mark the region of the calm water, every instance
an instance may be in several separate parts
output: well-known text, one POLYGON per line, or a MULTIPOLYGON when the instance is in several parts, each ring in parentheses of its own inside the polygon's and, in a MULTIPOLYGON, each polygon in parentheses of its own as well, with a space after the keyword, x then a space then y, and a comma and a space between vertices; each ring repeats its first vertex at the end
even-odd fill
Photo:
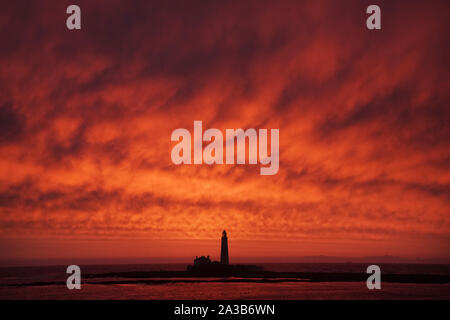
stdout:
MULTIPOLYGON (((51 266, 47 267, 30 267, 0 268, 0 299, 450 299, 450 284, 410 284, 382 283, 382 290, 367 290, 365 282, 331 282, 311 283, 307 282, 295 283, 290 282, 278 283, 183 283, 147 284, 119 284, 115 285, 91 284, 82 284, 82 290, 68 290, 65 285, 66 277, 66 266, 51 266), (61 284, 34 286, 26 285, 34 282, 60 282, 61 284)), ((312 272, 364 272, 369 264, 337 263, 290 263, 286 264, 261 264, 266 270, 281 271, 312 272)), ((151 265, 108 265, 80 266, 83 274, 92 274, 110 272, 133 271, 170 270, 185 270, 186 264, 153 264, 151 265)), ((450 274, 450 265, 398 264, 380 264, 382 273, 413 274, 450 274)))

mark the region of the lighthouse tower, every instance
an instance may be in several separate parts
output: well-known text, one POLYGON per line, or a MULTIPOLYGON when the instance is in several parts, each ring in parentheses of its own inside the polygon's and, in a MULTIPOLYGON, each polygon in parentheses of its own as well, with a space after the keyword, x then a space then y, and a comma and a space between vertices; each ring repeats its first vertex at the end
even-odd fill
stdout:
POLYGON ((221 264, 225 264, 228 265, 229 263, 228 247, 228 243, 227 234, 225 230, 224 230, 222 234, 221 243, 221 261, 220 259, 221 264))

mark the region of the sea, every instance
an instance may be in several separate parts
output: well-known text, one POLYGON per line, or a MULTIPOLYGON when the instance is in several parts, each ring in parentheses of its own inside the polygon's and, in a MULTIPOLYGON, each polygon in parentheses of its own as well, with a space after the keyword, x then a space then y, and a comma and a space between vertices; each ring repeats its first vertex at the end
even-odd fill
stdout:
MULTIPOLYGON (((450 265, 438 264, 379 264, 382 273, 380 290, 369 290, 364 282, 277 282, 273 283, 259 282, 221 282, 219 278, 206 278, 211 282, 197 282, 195 278, 190 278, 185 281, 177 281, 146 284, 136 283, 104 284, 105 278, 98 279, 96 284, 95 274, 113 273, 137 271, 186 270, 186 264, 124 264, 120 265, 80 265, 82 282, 80 290, 69 290, 66 285, 67 274, 66 270, 67 266, 0 267, 0 300, 38 300, 42 299, 61 300, 113 300, 117 299, 186 300, 236 300, 247 299, 270 300, 289 299, 294 300, 327 299, 362 300, 379 299, 387 300, 404 299, 450 299, 450 284, 383 283, 382 274, 425 274, 450 275, 450 265), (89 279, 89 284, 83 282, 83 275, 95 275, 89 279)), ((369 264, 351 263, 266 263, 258 264, 268 270, 282 272, 307 272, 364 273, 369 264)))

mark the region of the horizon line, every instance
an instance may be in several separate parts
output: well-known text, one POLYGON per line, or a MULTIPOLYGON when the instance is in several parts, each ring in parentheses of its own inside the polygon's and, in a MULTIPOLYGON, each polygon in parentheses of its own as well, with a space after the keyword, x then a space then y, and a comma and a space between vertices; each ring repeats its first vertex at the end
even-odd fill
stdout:
MULTIPOLYGON (((286 264, 297 263, 359 263, 406 264, 450 264, 450 258, 434 258, 404 257, 387 255, 379 256, 336 256, 317 255, 313 256, 285 257, 235 257, 230 260, 230 264, 237 263, 257 263, 261 264, 266 263, 286 264)), ((191 264, 195 257, 181 257, 130 257, 108 258, 50 258, 28 259, 10 259, 0 260, 0 267, 17 267, 60 266, 73 264, 94 265, 114 265, 147 264, 191 264)))

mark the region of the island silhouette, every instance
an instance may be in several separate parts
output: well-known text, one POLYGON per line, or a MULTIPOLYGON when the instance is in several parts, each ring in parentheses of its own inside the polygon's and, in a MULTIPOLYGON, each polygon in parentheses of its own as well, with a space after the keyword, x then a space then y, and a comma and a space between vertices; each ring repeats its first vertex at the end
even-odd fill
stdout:
POLYGON ((210 256, 206 256, 195 257, 193 265, 188 265, 186 271, 191 274, 194 274, 198 276, 245 276, 245 274, 253 274, 263 271, 263 267, 258 266, 254 265, 233 265, 229 264, 228 243, 228 238, 225 229, 222 234, 221 243, 221 256, 220 262, 216 261, 211 261, 210 256))
MULTIPOLYGON (((146 284, 153 285, 171 283, 188 283, 205 282, 209 283, 220 282, 228 283, 235 282, 260 283, 295 282, 365 282, 370 275, 365 272, 300 272, 272 271, 266 270, 261 266, 245 264, 229 264, 228 238, 225 229, 222 233, 220 261, 212 261, 209 256, 196 256, 191 264, 184 270, 134 271, 127 271, 84 274, 82 280, 82 284, 101 284, 105 285, 128 284, 146 284)), ((450 274, 429 274, 381 273, 382 282, 428 284, 439 284, 450 283, 450 274)), ((56 281, 48 281, 5 285, 18 287, 29 286, 65 285, 65 283, 56 281)))
MULTIPOLYGON (((188 265, 185 271, 172 271, 168 270, 150 271, 112 272, 97 274, 89 274, 84 276, 85 279, 96 278, 108 278, 108 280, 100 281, 96 280, 95 283, 100 284, 159 284, 179 282, 256 282, 260 283, 279 282, 365 282, 369 275, 364 272, 357 273, 353 272, 284 272, 264 270, 262 266, 243 264, 229 264, 228 240, 227 233, 224 229, 222 233, 220 261, 212 261, 209 256, 196 256, 192 264, 188 265)), ((382 282, 409 283, 450 283, 450 275, 434 274, 395 274, 382 274, 382 282)), ((85 284, 90 282, 85 280, 85 284)))

